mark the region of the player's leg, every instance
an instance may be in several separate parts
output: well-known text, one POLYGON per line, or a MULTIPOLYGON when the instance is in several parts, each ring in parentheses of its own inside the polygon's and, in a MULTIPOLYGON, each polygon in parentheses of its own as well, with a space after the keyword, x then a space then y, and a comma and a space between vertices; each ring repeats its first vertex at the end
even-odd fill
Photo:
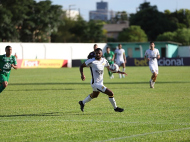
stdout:
POLYGON ((111 70, 110 72, 108 68, 108 73, 111 80, 112 78, 112 73, 111 70))
POLYGON ((89 94, 83 101, 79 101, 81 111, 84 111, 84 105, 88 102, 92 100, 93 98, 97 98, 100 92, 97 90, 97 85, 95 84, 91 84, 91 86, 93 89, 93 93, 89 94))
MULTIPOLYGON (((121 66, 120 60, 116 60, 115 64, 116 63, 119 67, 119 71, 121 66)), ((121 74, 119 72, 118 75, 119 73, 119 78, 122 78, 121 74)))
POLYGON ((151 79, 152 87, 150 88, 154 88, 154 85, 157 78, 158 72, 158 66, 156 65, 152 65, 151 70, 152 74, 153 72, 151 79))
POLYGON ((124 111, 124 109, 117 107, 116 102, 114 98, 114 96, 113 92, 109 89, 107 87, 104 93, 108 95, 110 103, 111 103, 113 107, 116 112, 120 112, 124 111))
POLYGON ((0 82, 1 80, 0 87, 0 94, 8 85, 8 77, 2 74, 0 76, 0 82))
POLYGON ((154 89, 154 85, 156 81, 157 77, 157 73, 155 71, 153 74, 153 79, 152 86, 154 89))
MULTIPOLYGON (((121 64, 123 68, 123 72, 125 72, 125 63, 123 63, 121 64)), ((125 78, 125 75, 123 73, 122 77, 125 78)))
POLYGON ((153 88, 153 84, 152 86, 154 77, 154 71, 155 73, 153 66, 151 65, 149 65, 150 70, 152 74, 151 78, 149 84, 150 82, 150 88, 153 88))

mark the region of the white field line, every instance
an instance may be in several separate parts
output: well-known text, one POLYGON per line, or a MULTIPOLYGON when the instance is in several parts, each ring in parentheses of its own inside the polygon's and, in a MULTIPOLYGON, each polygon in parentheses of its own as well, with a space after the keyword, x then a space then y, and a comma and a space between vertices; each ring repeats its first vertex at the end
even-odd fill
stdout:
POLYGON ((67 120, 61 119, 57 120, 59 119, 45 120, 44 119, 36 120, 31 119, 19 120, 21 119, 15 120, 16 119, 12 120, 3 119, 1 120, 0 118, 0 122, 49 122, 47 121, 52 122, 90 122, 105 123, 117 123, 132 124, 151 124, 164 125, 162 124, 167 125, 190 125, 190 123, 186 123, 182 122, 178 123, 172 122, 174 123, 165 123, 161 122, 163 123, 157 122, 134 122, 118 121, 107 121, 91 120, 67 120))
POLYGON ((147 133, 139 134, 128 136, 121 137, 108 139, 106 140, 100 141, 96 141, 94 142, 99 142, 114 141, 124 139, 137 137, 142 136, 156 134, 169 132, 173 132, 185 130, 189 130, 190 128, 189 126, 188 128, 184 128, 171 130, 159 131, 147 133))

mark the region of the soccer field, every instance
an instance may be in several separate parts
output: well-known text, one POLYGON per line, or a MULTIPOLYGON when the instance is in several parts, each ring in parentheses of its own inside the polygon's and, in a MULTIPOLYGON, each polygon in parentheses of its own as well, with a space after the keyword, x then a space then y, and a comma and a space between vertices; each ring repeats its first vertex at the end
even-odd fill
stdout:
POLYGON ((132 142, 136 141, 141 142, 186 142, 190 141, 190 67, 159 67, 159 74, 154 89, 150 89, 149 82, 151 74, 148 67, 126 67, 127 77, 120 80, 118 74, 114 74, 115 79, 109 79, 106 68, 104 74, 104 85, 114 92, 114 96, 118 106, 126 110, 121 113, 115 112, 106 95, 101 93, 98 98, 94 99, 85 105, 84 112, 81 112, 78 101, 83 99, 93 91, 90 85, 91 76, 89 67, 84 69, 84 73, 86 77, 86 81, 81 81, 80 77, 79 68, 43 69, 24 69, 12 70, 8 86, 0 95, 0 142, 17 142, 21 141, 44 142, 68 142, 103 142, 107 141, 128 142, 132 142))

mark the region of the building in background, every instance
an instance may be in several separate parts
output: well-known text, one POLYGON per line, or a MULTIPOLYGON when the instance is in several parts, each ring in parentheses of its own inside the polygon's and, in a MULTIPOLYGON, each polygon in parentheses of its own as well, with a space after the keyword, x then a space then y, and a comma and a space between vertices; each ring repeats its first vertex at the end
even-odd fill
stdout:
POLYGON ((80 14, 78 10, 66 10, 66 17, 72 19, 73 20, 77 20, 77 18, 80 14))
POLYGON ((90 11, 89 14, 89 19, 92 20, 97 20, 108 21, 108 3, 106 2, 100 1, 102 2, 97 2, 96 5, 96 10, 94 11, 90 11))
POLYGON ((129 28, 129 23, 127 20, 126 23, 119 24, 121 23, 115 24, 106 24, 103 26, 103 30, 107 31, 106 32, 107 39, 108 38, 118 39, 117 38, 118 36, 121 31, 123 31, 123 29, 128 28, 129 28))

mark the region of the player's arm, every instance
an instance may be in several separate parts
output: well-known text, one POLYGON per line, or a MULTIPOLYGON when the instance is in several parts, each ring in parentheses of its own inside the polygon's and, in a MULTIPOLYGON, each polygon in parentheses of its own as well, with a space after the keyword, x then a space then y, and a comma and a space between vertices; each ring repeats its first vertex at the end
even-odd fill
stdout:
POLYGON ((118 73, 127 75, 127 73, 119 71, 115 73, 118 73))
POLYGON ((11 67, 15 69, 19 68, 17 66, 17 61, 15 56, 13 56, 13 64, 11 64, 11 67))
POLYGON ((146 51, 145 54, 144 59, 148 59, 146 60, 150 61, 150 57, 149 59, 146 51))
POLYGON ((113 61, 115 60, 115 54, 113 54, 112 62, 113 61))
POLYGON ((114 62, 116 55, 116 53, 115 52, 112 59, 114 62))
POLYGON ((160 59, 160 55, 157 55, 157 59, 160 59))
POLYGON ((85 79, 85 77, 83 72, 83 68, 86 67, 87 67, 85 63, 83 63, 80 67, 81 78, 83 82, 85 79))
POLYGON ((126 59, 125 53, 123 53, 123 56, 125 64, 126 64, 127 60, 126 59))
POLYGON ((118 73, 127 75, 127 73, 119 71, 115 72, 112 72, 112 69, 111 71, 108 65, 106 68, 113 73, 118 73))
POLYGON ((16 66, 18 65, 11 64, 11 68, 12 67, 15 69, 19 68, 16 66))

